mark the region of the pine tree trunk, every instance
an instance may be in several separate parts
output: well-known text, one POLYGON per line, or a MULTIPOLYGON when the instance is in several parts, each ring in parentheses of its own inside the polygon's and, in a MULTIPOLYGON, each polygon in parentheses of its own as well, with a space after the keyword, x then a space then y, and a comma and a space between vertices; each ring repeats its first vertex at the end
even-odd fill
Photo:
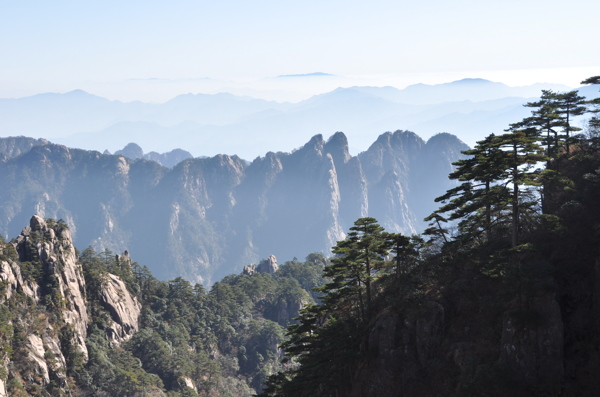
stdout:
POLYGON ((513 147, 514 151, 515 161, 513 168, 513 187, 512 226, 512 246, 513 248, 517 246, 519 221, 519 215, 518 200, 519 196, 518 179, 517 153, 516 143, 513 147))

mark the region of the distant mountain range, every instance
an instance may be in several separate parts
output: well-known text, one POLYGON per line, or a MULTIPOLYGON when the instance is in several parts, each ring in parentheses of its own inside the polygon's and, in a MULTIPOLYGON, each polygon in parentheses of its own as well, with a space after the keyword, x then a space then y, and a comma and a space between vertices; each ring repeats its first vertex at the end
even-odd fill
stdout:
MULTIPOLYGON (((113 152, 132 142, 141 143, 147 151, 164 152, 183 147, 195 156, 211 156, 221 153, 235 154, 250 161, 268 151, 290 151, 301 146, 311 136, 318 133, 329 134, 343 130, 351 143, 350 152, 356 153, 366 150, 380 133, 400 128, 415 131, 426 138, 440 132, 452 133, 470 145, 492 132, 501 132, 510 123, 518 121, 529 114, 529 109, 523 108, 524 103, 540 95, 541 89, 568 90, 564 85, 540 84, 523 87, 512 87, 482 79, 466 79, 449 83, 434 85, 416 84, 401 90, 391 87, 361 87, 339 88, 329 93, 318 95, 297 103, 282 103, 227 94, 182 94, 163 104, 111 101, 79 90, 61 94, 43 94, 17 99, 0 99, 0 136, 20 135, 41 137, 72 147, 102 151, 106 149, 113 152)), ((580 92, 590 98, 598 95, 593 87, 583 87, 580 92)))
MULTIPOLYGON (((423 218, 436 208, 433 199, 455 185, 446 177, 467 146, 452 134, 437 134, 426 142, 412 132, 397 131, 380 135, 368 149, 356 156, 350 155, 347 137, 339 131, 327 140, 318 134, 294 152, 269 152, 250 163, 236 156, 222 155, 203 158, 187 158, 170 168, 148 159, 139 146, 132 143, 114 155, 71 148, 31 138, 0 138, 0 233, 5 237, 17 235, 33 214, 65 220, 71 231, 76 246, 81 249, 91 245, 97 250, 110 249, 115 252, 127 250, 159 277, 165 279, 181 276, 208 284, 272 254, 283 261, 317 252, 329 253, 332 246, 342 238, 356 219, 365 216, 376 217, 389 232, 401 232, 408 235, 423 229, 423 218)), ((180 156, 186 156, 184 151, 174 151, 166 157, 180 156)))
MULTIPOLYGON (((130 143, 121 150, 116 151, 114 154, 124 156, 132 160, 142 159, 154 161, 165 167, 172 168, 182 161, 194 157, 188 152, 181 149, 175 149, 166 153, 158 153, 156 152, 144 153, 141 147, 135 143, 130 143)), ((104 154, 110 154, 107 150, 104 154)))

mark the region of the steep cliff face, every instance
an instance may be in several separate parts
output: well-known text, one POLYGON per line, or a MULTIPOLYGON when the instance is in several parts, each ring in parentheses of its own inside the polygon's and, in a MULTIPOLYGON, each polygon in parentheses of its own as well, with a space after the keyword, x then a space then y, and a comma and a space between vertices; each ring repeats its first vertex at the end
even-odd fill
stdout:
POLYGON ((415 162, 426 143, 413 133, 405 131, 397 131, 393 133, 386 133, 380 136, 367 151, 362 153, 358 156, 362 164, 368 183, 369 205, 369 215, 379 220, 382 226, 393 232, 401 232, 408 235, 415 233, 419 228, 419 224, 413 212, 408 205, 412 187, 411 174, 415 162))
MULTIPOLYGON (((382 397, 404 395, 436 395, 431 389, 426 392, 418 387, 412 389, 406 388, 419 383, 429 383, 424 379, 420 379, 431 365, 439 356, 439 351, 444 333, 445 309, 437 303, 431 303, 422 308, 402 313, 395 313, 387 311, 381 313, 372 325, 368 338, 364 343, 364 347, 368 349, 373 359, 369 366, 357 371, 357 378, 362 379, 355 384, 350 396, 378 396, 382 397), (399 393, 399 385, 402 385, 402 393, 399 393)), ((436 387, 442 386, 437 383, 436 387)))
POLYGON ((463 157, 461 151, 468 150, 468 146, 459 140, 456 136, 446 133, 440 133, 432 137, 426 142, 412 167, 410 178, 411 194, 409 198, 408 205, 419 221, 430 215, 434 211, 438 209, 440 204, 431 199, 439 196, 441 191, 445 192, 455 186, 456 182, 449 179, 448 176, 454 169, 453 162, 463 157))
POLYGON ((11 308, 10 316, 3 316, 12 331, 12 356, 4 355, 3 359, 6 371, 4 381, 8 378, 19 379, 32 386, 45 387, 52 382, 59 388, 67 385, 67 356, 80 355, 85 360, 87 356, 87 349, 85 343, 88 321, 86 306, 85 283, 68 230, 57 224, 49 226, 39 216, 34 216, 14 242, 3 244, 0 279, 7 281, 1 299, 4 305, 11 308))
POLYGON ((356 157, 352 157, 349 152, 348 141, 345 135, 340 132, 333 134, 324 146, 324 151, 332 157, 335 166, 340 197, 338 214, 339 222, 343 230, 348 230, 355 220, 361 217, 367 216, 369 209, 367 182, 360 160, 356 157))
MULTIPOLYGON (((234 191, 244 178, 245 162, 236 156, 219 155, 212 158, 186 160, 178 165, 161 180, 155 191, 157 198, 152 211, 157 214, 154 230, 158 233, 151 239, 157 243, 151 248, 155 258, 152 263, 159 257, 162 263, 173 263, 173 268, 167 272, 161 268, 159 274, 173 276, 181 275, 195 281, 207 283, 222 275, 220 267, 228 257, 226 253, 234 248, 229 246, 229 239, 237 230, 232 214, 237 202, 234 191), (166 251, 163 245, 167 241, 166 251), (166 228, 165 221, 169 223, 166 228)), ((140 249, 146 244, 139 240, 132 250, 140 249)), ((146 234, 140 229, 136 238, 144 239, 146 234)))
POLYGON ((48 226, 41 217, 34 215, 30 221, 30 226, 23 229, 21 235, 17 237, 15 248, 19 255, 19 262, 29 262, 31 266, 40 268, 41 277, 37 280, 41 284, 50 284, 52 291, 48 291, 47 285, 38 286, 34 289, 41 290, 40 295, 45 293, 44 299, 53 294, 51 305, 57 309, 65 322, 73 328, 73 344, 87 357, 87 349, 85 345, 85 339, 87 331, 88 319, 86 308, 85 283, 81 267, 77 262, 75 250, 68 229, 57 226, 56 230, 48 226))
MULTIPOLYGON (((350 156, 347 138, 339 131, 326 141, 318 134, 305 145, 292 153, 270 153, 249 163, 236 156, 219 155, 212 158, 186 159, 170 169, 151 161, 73 149, 55 145, 34 146, 29 152, 0 163, 0 183, 4 188, 0 193, 0 232, 5 236, 14 235, 31 213, 66 221, 78 246, 92 245, 98 252, 106 248, 116 252, 128 249, 160 278, 172 278, 180 276, 207 284, 271 254, 284 259, 301 258, 312 251, 328 253, 335 242, 343 238, 356 219, 366 216, 376 217, 388 231, 410 234, 423 229, 422 219, 433 209, 433 200, 450 186, 446 176, 465 145, 453 136, 444 134, 432 138, 426 143, 411 131, 384 133, 367 151, 356 156, 350 156)), ((140 151, 131 146, 129 155, 136 157, 140 151)))
MULTIPOLYGON (((4 301, 11 298, 15 291, 19 290, 26 296, 35 301, 39 300, 38 293, 38 285, 33 281, 22 278, 21 269, 14 261, 4 259, 0 264, 1 266, 0 280, 5 283, 4 296, 0 298, 4 301)), ((10 247, 5 246, 3 249, 3 253, 10 251, 10 247)))
POLYGON ((444 286, 444 289, 418 302, 395 309, 386 309, 371 323, 362 344, 368 358, 356 369, 351 396, 370 396, 393 397, 405 395, 427 395, 444 396, 459 395, 530 396, 534 390, 541 395, 555 396, 563 395, 565 384, 581 382, 582 379, 565 379, 565 366, 570 362, 562 350, 573 342, 564 333, 565 322, 554 286, 547 283, 537 285, 531 290, 526 309, 517 299, 502 303, 501 287, 496 284, 475 285, 476 281, 461 280, 461 290, 455 286, 444 286))
POLYGON ((389 231, 411 234, 423 230, 423 219, 438 207, 433 200, 454 185, 448 178, 448 174, 453 171, 452 163, 461 158, 461 152, 469 147, 451 134, 437 134, 426 142, 410 131, 397 131, 395 132, 382 134, 368 150, 358 155, 368 183, 369 216, 375 217, 389 231))
POLYGON ((81 265, 78 260, 70 233, 64 224, 55 222, 48 223, 35 214, 17 238, 10 243, 0 242, 0 301, 4 307, 0 311, 0 342, 2 346, 0 357, 0 396, 7 395, 6 381, 12 379, 12 389, 16 390, 21 387, 34 395, 38 387, 50 390, 57 395, 65 395, 71 381, 67 375, 68 367, 78 361, 85 362, 88 356, 86 343, 87 329, 91 319, 88 313, 89 298, 103 301, 113 320, 106 330, 109 338, 115 343, 119 343, 131 337, 138 329, 137 323, 141 308, 119 277, 109 274, 97 297, 87 297, 86 285, 81 265))
POLYGON ((108 339, 112 342, 118 344, 130 339, 139 329, 138 321, 141 311, 141 305, 136 298, 129 293, 124 282, 119 277, 109 273, 105 282, 102 286, 99 299, 102 304, 111 316, 112 322, 108 324, 106 331, 108 339))
MULTIPOLYGON (((271 247, 274 254, 279 258, 300 257, 307 252, 324 250, 331 246, 335 239, 344 235, 338 220, 340 197, 336 168, 331 155, 324 152, 324 141, 321 135, 317 135, 301 148, 290 154, 279 153, 276 155, 281 165, 281 171, 277 173, 271 185, 265 191, 264 198, 266 203, 264 221, 252 230, 252 245, 257 248, 255 255, 260 256, 262 250, 271 247)), ((248 167, 253 168, 254 163, 248 167)))

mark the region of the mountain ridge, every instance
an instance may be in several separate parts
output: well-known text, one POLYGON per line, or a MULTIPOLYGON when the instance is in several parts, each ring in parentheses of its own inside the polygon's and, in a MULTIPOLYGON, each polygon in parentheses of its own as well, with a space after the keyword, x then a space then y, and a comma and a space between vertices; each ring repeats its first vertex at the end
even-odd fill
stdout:
POLYGON ((168 169, 151 160, 129 158, 51 144, 33 147, 26 153, 0 162, 0 182, 5 188, 0 194, 0 233, 9 237, 32 213, 65 221, 69 225, 77 245, 122 252, 127 249, 143 261, 162 279, 180 275, 206 284, 272 253, 281 258, 303 257, 311 252, 328 252, 333 244, 345 236, 344 232, 356 218, 368 215, 382 217, 381 222, 390 231, 410 234, 423 228, 421 220, 431 209, 435 197, 453 184, 446 177, 467 145, 449 134, 436 150, 432 145, 441 138, 430 138, 430 145, 411 131, 384 133, 367 151, 357 156, 350 155, 347 136, 339 131, 326 140, 319 133, 293 152, 269 152, 249 163, 235 155, 220 155, 203 158, 188 158, 168 169), (426 165, 433 159, 440 159, 433 170, 426 165), (436 187, 433 192, 419 187, 428 183, 436 187), (165 262, 171 266, 160 268, 156 267, 165 262))
POLYGON ((344 131, 351 141, 351 153, 356 154, 367 149, 380 131, 402 129, 416 131, 426 138, 443 131, 452 133, 471 146, 488 132, 503 130, 510 122, 523 116, 521 105, 539 96, 541 88, 562 90, 568 87, 550 84, 519 87, 512 87, 482 79, 473 79, 434 85, 412 85, 401 90, 391 87, 353 87, 341 88, 294 103, 283 103, 225 93, 215 94, 183 94, 161 104, 152 103, 111 101, 79 91, 63 94, 45 94, 17 99, 0 99, 0 135, 7 136, 21 135, 43 137, 68 146, 91 150, 117 151, 130 142, 143 142, 148 151, 166 152, 182 146, 195 156, 210 156, 220 153, 237 153, 241 158, 252 159, 268 151, 291 150, 304 144, 307 131, 326 133, 344 131), (490 85, 497 88, 483 90, 490 85), (75 100, 82 95, 85 100, 75 100))

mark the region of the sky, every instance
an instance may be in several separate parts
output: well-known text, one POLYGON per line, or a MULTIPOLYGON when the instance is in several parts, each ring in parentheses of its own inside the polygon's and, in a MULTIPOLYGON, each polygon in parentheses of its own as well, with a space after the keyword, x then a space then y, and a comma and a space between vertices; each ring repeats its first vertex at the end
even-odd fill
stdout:
POLYGON ((0 98, 20 97, 45 92, 64 92, 80 89, 112 99, 163 102, 179 94, 229 92, 281 101, 298 101, 316 93, 329 91, 339 86, 364 85, 405 87, 417 83, 435 84, 466 78, 484 78, 514 86, 536 83, 561 83, 575 88, 581 80, 600 73, 600 25, 597 19, 600 14, 600 2, 596 0, 573 0, 569 2, 550 0, 507 0, 503 1, 469 0, 441 1, 435 0, 407 1, 401 0, 341 1, 223 0, 219 1, 183 0, 27 1, 0 0, 0 98), (312 77, 276 77, 316 73, 328 74, 312 77))

